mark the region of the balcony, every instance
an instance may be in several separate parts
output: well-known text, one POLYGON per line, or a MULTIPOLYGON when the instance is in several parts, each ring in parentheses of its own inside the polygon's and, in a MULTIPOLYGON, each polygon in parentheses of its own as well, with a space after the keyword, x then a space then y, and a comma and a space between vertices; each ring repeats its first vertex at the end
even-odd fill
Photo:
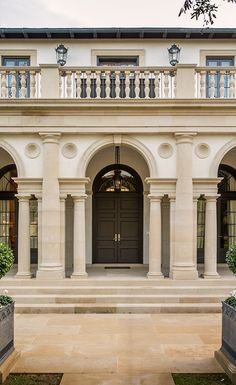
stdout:
POLYGON ((93 99, 120 100, 135 99, 144 100, 148 99, 152 100, 167 99, 230 99, 235 98, 235 81, 236 67, 198 67, 195 65, 178 65, 174 67, 81 67, 60 67, 53 65, 41 65, 37 67, 0 67, 0 99, 76 99, 89 100, 93 99))

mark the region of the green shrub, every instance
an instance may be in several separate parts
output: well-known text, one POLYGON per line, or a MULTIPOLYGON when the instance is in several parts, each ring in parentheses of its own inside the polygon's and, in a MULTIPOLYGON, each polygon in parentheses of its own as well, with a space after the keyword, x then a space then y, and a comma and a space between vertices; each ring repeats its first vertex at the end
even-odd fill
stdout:
POLYGON ((229 248, 229 249, 226 254, 226 262, 229 268, 232 272, 234 274, 236 274, 236 243, 229 248))
POLYGON ((8 245, 4 243, 0 243, 0 279, 10 270, 13 264, 14 260, 13 252, 9 245, 8 245))
POLYGON ((13 299, 9 296, 5 295, 0 295, 0 307, 8 305, 8 304, 13 303, 13 299))

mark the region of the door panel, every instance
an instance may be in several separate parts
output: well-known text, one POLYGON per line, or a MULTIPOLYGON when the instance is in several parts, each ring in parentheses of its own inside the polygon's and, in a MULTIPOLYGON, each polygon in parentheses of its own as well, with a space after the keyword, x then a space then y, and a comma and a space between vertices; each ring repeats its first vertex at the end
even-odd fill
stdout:
POLYGON ((100 193, 94 194, 93 203, 93 263, 142 263, 142 240, 143 236, 142 229, 142 222, 143 218, 142 211, 142 197, 140 194, 132 193, 100 193))

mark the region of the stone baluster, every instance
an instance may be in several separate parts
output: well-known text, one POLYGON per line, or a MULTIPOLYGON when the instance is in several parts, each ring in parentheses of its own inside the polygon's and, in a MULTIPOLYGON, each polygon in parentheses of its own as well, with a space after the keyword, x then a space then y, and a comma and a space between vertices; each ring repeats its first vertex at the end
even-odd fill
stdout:
POLYGON ((27 92, 26 85, 26 76, 25 71, 20 71, 20 88, 21 98, 25 98, 26 96, 26 90, 27 92))
POLYGON ((130 71, 125 71, 125 97, 126 99, 130 98, 130 71))
POLYGON ((34 71, 30 71, 30 96, 31 98, 35 98, 36 96, 36 72, 34 71))
POLYGON ((18 229, 18 271, 15 278, 31 278, 32 274, 30 268, 30 210, 29 205, 30 195, 24 195, 18 194, 20 195, 16 195, 18 199, 19 205, 18 229))
POLYGON ((106 96, 104 97, 109 98, 110 98, 110 71, 105 71, 105 94, 106 96))
POLYGON ((150 89, 150 85, 149 82, 150 84, 149 75, 149 71, 144 71, 145 87, 145 97, 146 99, 149 98, 150 89))
POLYGON ((86 244, 85 221, 85 201, 88 195, 82 194, 78 196, 73 196, 74 204, 74 243, 73 272, 71 278, 87 278, 86 265, 86 244))
POLYGON ((219 91, 220 95, 220 98, 224 98, 224 92, 225 90, 224 85, 225 87, 224 81, 225 75, 225 71, 219 71, 219 85, 220 91, 219 89, 220 93, 219 91))
POLYGON ((140 92, 140 71, 135 71, 135 98, 139 98, 140 92))
POLYGON ((161 269, 161 202, 162 196, 156 196, 151 194, 149 195, 150 203, 150 212, 149 241, 149 271, 146 277, 153 279, 163 279, 163 275, 161 269))
POLYGON ((86 82, 86 97, 88 100, 91 96, 91 71, 86 71, 86 77, 87 75, 86 82))
POLYGON ((206 96, 206 71, 200 71, 200 96, 201 98, 205 98, 206 96))
POLYGON ((214 98, 215 96, 215 71, 210 71, 210 76, 209 74, 210 78, 209 84, 210 86, 210 98, 214 98))
POLYGON ((100 99, 101 97, 101 71, 96 71, 96 98, 100 99))
POLYGON ((229 85, 230 87, 229 92, 229 96, 230 98, 234 98, 235 96, 235 72, 233 71, 229 71, 229 85))
POLYGON ((169 71, 164 71, 164 98, 168 98, 169 96, 169 71))
POLYGON ((6 71, 2 71, 1 74, 1 98, 6 98, 7 94, 6 81, 6 71))
POLYGON ((81 98, 81 90, 82 92, 81 87, 81 71, 76 71, 77 80, 77 84, 76 93, 77 98, 81 98))
POLYGON ((115 96, 117 99, 120 98, 120 71, 115 71, 115 96))
POLYGON ((205 229, 205 235, 204 270, 204 278, 211 279, 219 278, 219 274, 217 272, 217 217, 216 206, 217 196, 205 196, 206 200, 206 206, 205 229))
POLYGON ((154 74, 155 78, 154 83, 154 88, 155 98, 159 98, 159 88, 160 84, 158 83, 160 83, 159 76, 160 72, 159 71, 155 71, 154 74))
POLYGON ((67 71, 66 74, 67 75, 66 80, 66 86, 67 98, 72 98, 72 73, 71 71, 67 71))
POLYGON ((11 80, 10 81, 11 97, 14 98, 16 97, 16 72, 14 71, 10 71, 11 80))

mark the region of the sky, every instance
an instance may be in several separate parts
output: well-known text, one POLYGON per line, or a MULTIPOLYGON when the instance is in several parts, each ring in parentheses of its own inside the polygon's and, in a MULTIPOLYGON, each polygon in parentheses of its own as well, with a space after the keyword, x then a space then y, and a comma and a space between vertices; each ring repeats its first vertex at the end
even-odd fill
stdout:
MULTIPOLYGON (((178 12, 182 5, 184 0, 79 0, 0 0, 0 28, 13 27, 59 27, 63 28, 70 27, 153 27, 202 27, 202 22, 197 22, 190 19, 190 14, 178 17, 178 12)), ((236 27, 236 4, 232 4, 222 0, 215 0, 219 6, 218 16, 214 27, 236 27)))

